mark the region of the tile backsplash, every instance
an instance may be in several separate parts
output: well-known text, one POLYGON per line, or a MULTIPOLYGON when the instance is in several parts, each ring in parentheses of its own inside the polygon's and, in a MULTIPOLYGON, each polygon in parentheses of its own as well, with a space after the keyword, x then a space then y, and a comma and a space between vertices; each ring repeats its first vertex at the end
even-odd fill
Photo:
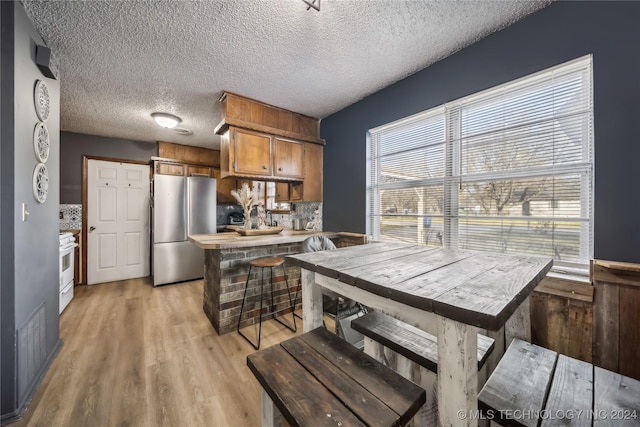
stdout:
MULTIPOLYGON (((291 213, 285 214, 272 214, 272 220, 277 222, 278 225, 287 228, 293 228, 292 221, 295 214, 305 218, 309 221, 313 220, 316 224, 316 231, 322 231, 322 203, 316 202, 305 202, 303 203, 292 203, 292 209, 291 213)), ((217 206, 217 225, 228 224, 228 215, 232 212, 244 213, 242 209, 239 205, 217 206)))
MULTIPOLYGON (((303 202, 305 203, 292 203, 292 212, 289 214, 272 214, 273 219, 277 224, 286 228, 293 228, 292 223, 293 215, 299 215, 305 218, 309 221, 315 221, 316 225, 316 230, 322 231, 322 203, 317 202, 313 203, 303 202)), ((59 224, 60 230, 82 229, 82 204, 60 204, 60 215, 59 224)), ((243 213, 242 208, 238 205, 219 205, 217 208, 216 223, 219 225, 228 224, 228 217, 231 212, 236 212, 243 213)))
POLYGON ((59 222, 59 230, 74 230, 82 228, 82 204, 61 204, 59 208, 60 215, 59 222))

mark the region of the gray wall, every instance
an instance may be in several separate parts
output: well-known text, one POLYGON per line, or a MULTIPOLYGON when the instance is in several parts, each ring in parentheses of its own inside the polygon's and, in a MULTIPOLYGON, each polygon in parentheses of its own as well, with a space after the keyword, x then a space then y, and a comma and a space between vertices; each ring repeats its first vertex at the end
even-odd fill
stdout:
POLYGON ((324 119, 321 125, 321 136, 326 139, 324 163, 324 229, 359 232, 365 232, 366 160, 366 130, 381 125, 587 54, 594 54, 595 194, 594 220, 595 258, 640 263, 640 192, 635 190, 640 150, 640 59, 637 53, 640 43, 640 2, 557 2, 455 54, 324 119))
POLYGON ((62 166, 60 176, 60 204, 82 204, 81 195, 82 169, 82 155, 142 161, 149 161, 152 156, 157 156, 157 144, 153 143, 111 138, 67 132, 61 132, 60 137, 61 142, 60 155, 62 166))
POLYGON ((15 329, 15 306, 14 302, 15 288, 13 261, 13 244, 14 240, 13 223, 13 153, 14 149, 13 106, 13 4, 2 2, 0 6, 1 33, 0 38, 1 57, 0 70, 0 187, 0 340, 0 415, 12 412, 15 406, 15 353, 13 348, 15 329))
POLYGON ((44 44, 28 19, 20 3, 16 2, 2 2, 2 97, 3 101, 2 120, 2 256, 2 308, 1 319, 3 327, 2 344, 2 417, 20 412, 55 354, 60 343, 59 339, 58 218, 59 192, 59 120, 60 85, 58 81, 44 77, 35 64, 35 43, 44 44), (34 87, 37 79, 44 79, 49 89, 51 104, 51 112, 46 124, 50 134, 50 155, 46 163, 49 173, 49 188, 47 200, 42 205, 37 202, 32 193, 32 175, 37 162, 33 147, 33 131, 38 120, 34 106, 34 87), (44 354, 35 376, 27 381, 20 377, 22 371, 18 369, 25 360, 20 358, 16 345, 15 334, 43 303, 46 334, 40 349, 44 354), (28 203, 30 214, 27 222, 22 222, 21 207, 22 202, 28 203), (5 323, 14 325, 12 337, 5 333, 5 323), (13 33, 13 51, 9 44, 5 45, 5 37, 10 38, 13 33), (5 89, 13 85, 13 96, 9 97, 5 89), (5 292, 10 295, 13 288, 13 301, 5 299, 5 292), (13 65, 13 72, 5 73, 13 65), (21 390, 17 384, 24 384, 21 390), (11 19, 14 27, 11 32, 11 19))

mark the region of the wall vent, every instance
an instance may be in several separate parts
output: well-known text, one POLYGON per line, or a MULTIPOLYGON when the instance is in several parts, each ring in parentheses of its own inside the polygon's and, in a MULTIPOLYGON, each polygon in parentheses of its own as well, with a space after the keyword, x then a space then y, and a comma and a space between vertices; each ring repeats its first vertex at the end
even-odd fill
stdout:
POLYGON ((17 330, 17 357, 18 379, 18 399, 22 400, 31 387, 46 361, 46 332, 45 309, 45 302, 43 301, 34 312, 21 327, 17 330))

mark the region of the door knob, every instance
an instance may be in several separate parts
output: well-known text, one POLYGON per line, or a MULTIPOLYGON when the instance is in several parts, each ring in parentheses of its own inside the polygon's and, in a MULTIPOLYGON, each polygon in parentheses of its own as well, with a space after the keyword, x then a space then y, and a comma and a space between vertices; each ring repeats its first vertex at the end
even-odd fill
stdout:
POLYGON ((91 232, 95 230, 95 228, 96 227, 92 226, 89 228, 89 232, 91 232))

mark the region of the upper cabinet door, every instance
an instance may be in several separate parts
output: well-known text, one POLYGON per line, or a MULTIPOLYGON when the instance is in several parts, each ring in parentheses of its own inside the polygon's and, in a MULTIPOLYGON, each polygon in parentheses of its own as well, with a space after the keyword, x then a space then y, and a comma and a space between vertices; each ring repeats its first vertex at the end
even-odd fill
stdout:
POLYGON ((305 144, 302 142, 287 140, 275 137, 275 144, 274 171, 274 176, 293 178, 304 178, 305 152, 305 144))
POLYGON ((306 202, 322 202, 323 198, 323 145, 309 143, 306 147, 305 154, 305 175, 303 193, 303 200, 306 202))
POLYGON ((230 153, 232 157, 232 168, 236 175, 253 175, 272 176, 271 147, 271 135, 240 129, 233 129, 231 135, 233 147, 230 153))

